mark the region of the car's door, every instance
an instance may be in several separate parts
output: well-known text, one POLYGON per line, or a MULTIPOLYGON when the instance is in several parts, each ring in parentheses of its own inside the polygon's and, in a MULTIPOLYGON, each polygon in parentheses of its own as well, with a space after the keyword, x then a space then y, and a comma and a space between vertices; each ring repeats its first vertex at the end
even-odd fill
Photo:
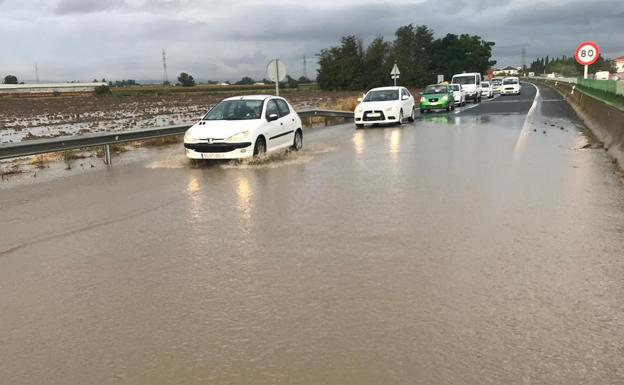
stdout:
POLYGON ((283 122, 280 122, 280 112, 277 104, 276 99, 271 99, 267 101, 267 104, 264 117, 267 122, 263 131, 263 136, 264 134, 266 140, 267 150, 275 148, 278 145, 276 139, 279 138, 279 135, 282 130, 283 126, 283 122))
POLYGON ((404 116, 410 116, 413 108, 414 108, 414 103, 413 98, 409 91, 405 88, 402 88, 402 103, 403 101, 402 107, 404 112, 404 116), (407 99, 403 99, 403 95, 407 97, 407 99))
POLYGON ((276 140, 276 145, 289 145, 293 143, 294 137, 294 133, 297 127, 296 128, 297 123, 294 115, 295 113, 290 108, 287 102, 281 98, 279 99, 275 99, 279 109, 280 113, 280 128, 281 132, 278 134, 280 135, 276 140))

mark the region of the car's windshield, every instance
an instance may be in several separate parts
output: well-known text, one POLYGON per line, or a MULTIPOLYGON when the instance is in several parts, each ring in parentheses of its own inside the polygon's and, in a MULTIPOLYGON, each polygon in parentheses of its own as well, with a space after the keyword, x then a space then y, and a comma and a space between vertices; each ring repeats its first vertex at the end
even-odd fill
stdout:
POLYGON ((462 85, 469 84, 475 84, 476 82, 476 78, 474 75, 470 75, 468 76, 455 76, 453 79, 453 83, 462 84, 462 85))
POLYGON ((427 86, 424 92, 426 94, 437 94, 446 93, 448 92, 446 86, 444 85, 430 85, 428 86, 427 86))
POLYGON ((202 120, 243 120, 258 119, 261 117, 263 105, 263 100, 227 100, 221 102, 215 106, 206 114, 202 120))
POLYGON ((460 85, 454 84, 453 84, 449 86, 452 91, 460 91, 460 85))
POLYGON ((495 85, 501 85, 501 80, 492 80, 492 84, 495 85))
POLYGON ((386 101, 399 100, 399 90, 377 90, 375 91, 370 91, 366 96, 363 101, 367 102, 386 101))
POLYGON ((513 78, 503 79, 503 84, 507 85, 512 84, 518 84, 518 79, 513 78))
POLYGON ((490 85, 489 82, 485 82, 485 81, 481 83, 482 87, 485 88, 489 88, 490 85))

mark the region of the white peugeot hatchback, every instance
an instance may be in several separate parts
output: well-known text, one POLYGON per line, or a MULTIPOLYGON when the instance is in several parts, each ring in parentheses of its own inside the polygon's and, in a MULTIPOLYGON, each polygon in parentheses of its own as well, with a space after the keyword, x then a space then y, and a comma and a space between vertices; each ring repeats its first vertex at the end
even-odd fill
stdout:
POLYGON ((284 98, 265 95, 245 96, 227 98, 214 106, 200 121, 188 129, 184 137, 184 145, 187 157, 191 159, 238 159, 261 155, 267 152, 288 148, 298 151, 303 147, 303 134, 301 120, 290 104, 284 98))
POLYGON ((360 128, 367 124, 382 124, 387 123, 402 124, 405 117, 412 123, 415 118, 415 105, 414 98, 408 90, 404 87, 383 87, 373 89, 368 92, 356 107, 354 113, 356 127, 360 128))

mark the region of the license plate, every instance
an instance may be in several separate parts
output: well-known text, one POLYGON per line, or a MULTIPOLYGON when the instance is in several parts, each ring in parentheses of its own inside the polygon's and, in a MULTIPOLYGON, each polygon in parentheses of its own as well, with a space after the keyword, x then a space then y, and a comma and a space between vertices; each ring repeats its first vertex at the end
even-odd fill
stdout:
POLYGON ((202 160, 203 159, 219 159, 223 158, 223 154, 217 153, 201 153, 202 160))
POLYGON ((434 105, 438 103, 437 101, 430 101, 430 104, 434 105))
POLYGON ((382 116, 378 113, 372 113, 368 114, 368 117, 378 117, 382 116))

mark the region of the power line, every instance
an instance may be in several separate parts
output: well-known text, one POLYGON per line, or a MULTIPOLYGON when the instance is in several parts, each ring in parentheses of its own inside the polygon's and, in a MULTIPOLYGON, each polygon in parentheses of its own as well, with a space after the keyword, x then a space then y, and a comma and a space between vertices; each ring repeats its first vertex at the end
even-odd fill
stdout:
POLYGON ((303 57, 303 77, 307 79, 308 78, 307 65, 307 59, 305 55, 303 57))
POLYGON ((166 54, 165 49, 162 49, 162 54, 163 72, 163 84, 165 85, 169 84, 168 79, 167 69, 166 54))

